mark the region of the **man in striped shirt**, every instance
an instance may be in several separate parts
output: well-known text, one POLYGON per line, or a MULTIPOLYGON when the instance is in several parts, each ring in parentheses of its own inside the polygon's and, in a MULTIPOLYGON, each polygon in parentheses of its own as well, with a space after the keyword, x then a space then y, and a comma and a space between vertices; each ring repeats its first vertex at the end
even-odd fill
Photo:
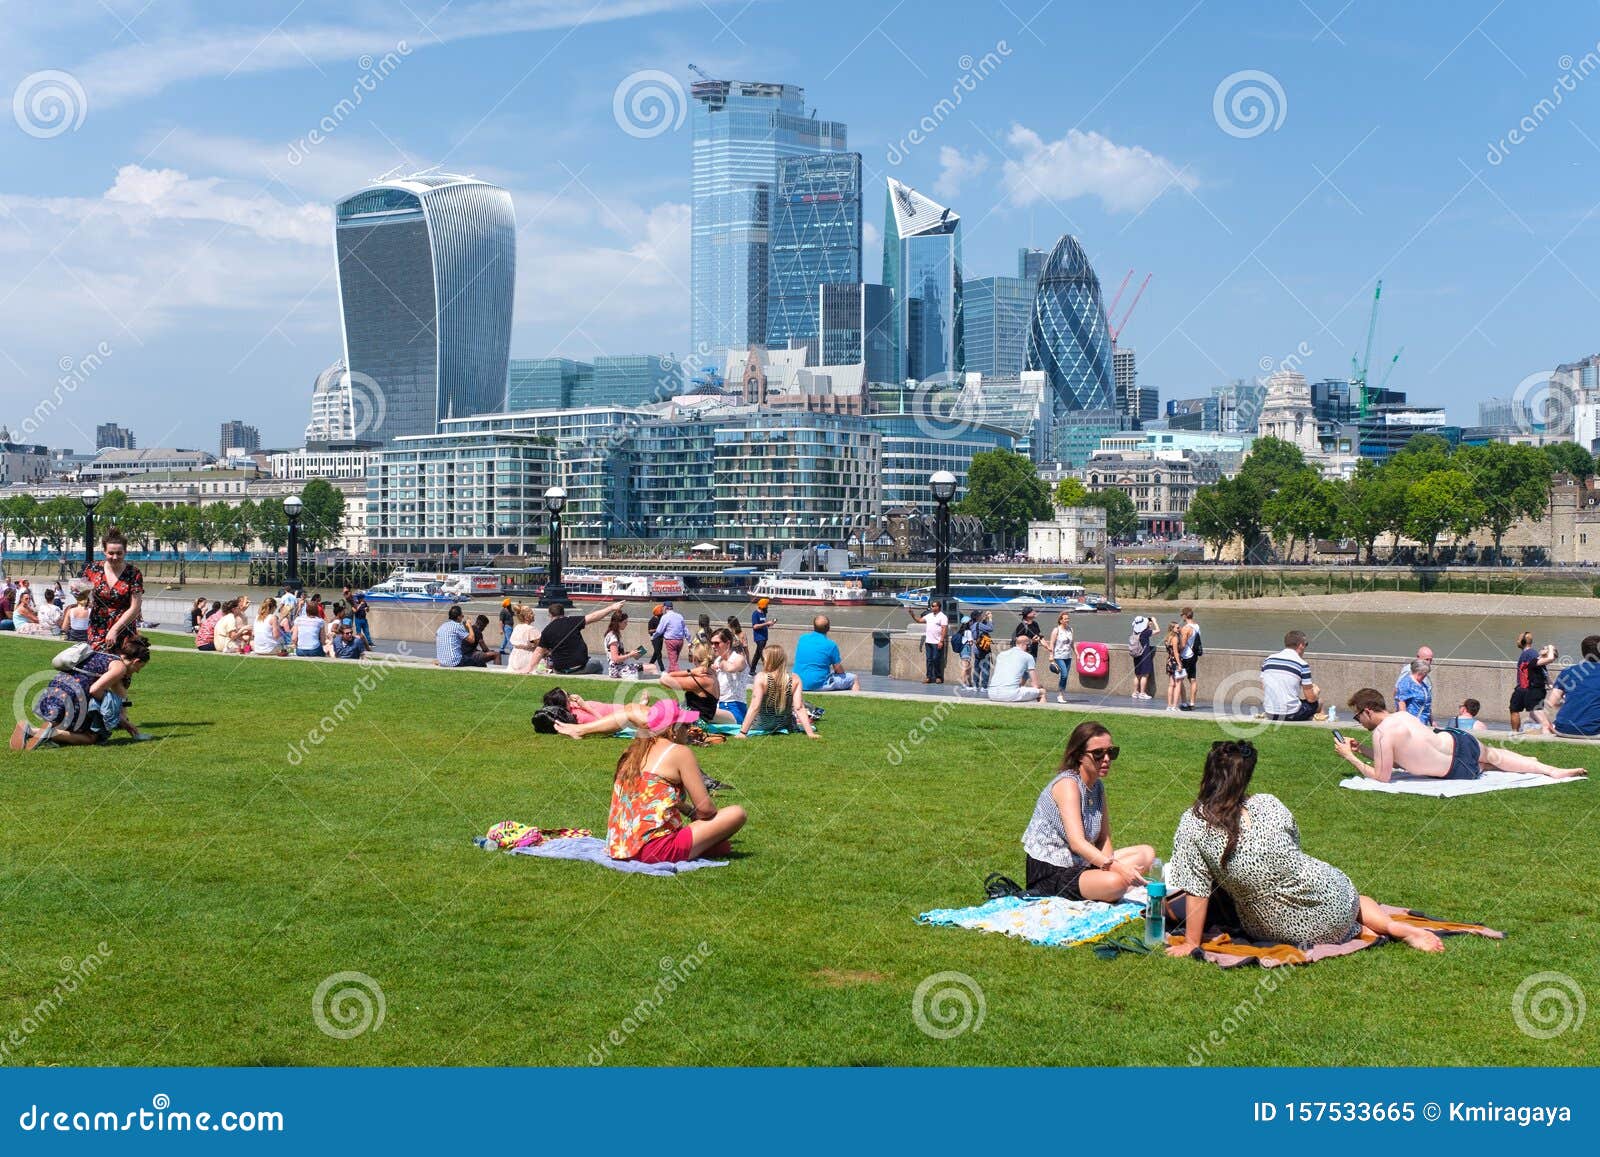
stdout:
POLYGON ((1320 710, 1320 690, 1312 680, 1311 671, 1303 656, 1309 641, 1304 631, 1292 630, 1284 636, 1284 649, 1268 657, 1261 666, 1265 716, 1273 721, 1299 721, 1313 718, 1320 710))

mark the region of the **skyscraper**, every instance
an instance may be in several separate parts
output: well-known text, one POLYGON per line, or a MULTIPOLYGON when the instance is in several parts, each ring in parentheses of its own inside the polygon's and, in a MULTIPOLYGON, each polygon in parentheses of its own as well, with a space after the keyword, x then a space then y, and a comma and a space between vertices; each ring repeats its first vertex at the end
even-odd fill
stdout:
POLYGON ((1048 255, 1045 251, 1031 248, 1020 248, 1018 252, 1018 277, 1036 283, 1041 273, 1048 255))
POLYGON ((125 428, 114 422, 98 424, 96 430, 96 449, 137 449, 135 437, 131 429, 125 428))
POLYGON ((374 183, 337 203, 335 226, 336 264, 342 313, 345 359, 351 378, 358 437, 386 441, 402 435, 432 434, 443 417, 498 410, 505 400, 515 272, 515 224, 510 196, 505 190, 471 178, 445 174, 425 174, 374 183))
POLYGON ((892 293, 883 284, 824 284, 818 287, 818 332, 820 339, 820 364, 831 366, 864 363, 864 382, 868 384, 892 384, 898 381, 894 355, 894 317, 892 293))
POLYGON ((1064 234, 1050 254, 1041 272, 1035 298, 1026 359, 1027 369, 1043 370, 1053 396, 1053 404, 1059 411, 1113 410, 1115 400, 1111 346, 1098 279, 1077 239, 1064 234))
POLYGON ((1113 345, 1113 370, 1114 392, 1116 407, 1119 411, 1133 417, 1137 417, 1138 401, 1136 392, 1137 386, 1136 352, 1132 347, 1120 347, 1113 345))
POLYGON ((885 285, 894 292, 896 355, 900 378, 929 382, 957 382, 964 369, 962 280, 958 215, 895 179, 889 177, 883 261, 885 285))
POLYGON ((786 348, 790 341, 817 337, 818 288, 824 284, 861 283, 862 207, 860 153, 837 153, 779 159, 770 233, 767 344, 774 349, 786 348))
POLYGON ((722 365, 726 351, 767 343, 769 228, 779 160, 842 151, 846 146, 846 126, 841 122, 820 121, 806 115, 803 89, 794 85, 739 81, 702 80, 692 84, 693 131, 691 275, 691 357, 707 365, 722 365))
POLYGON ((226 460, 230 449, 238 449, 246 451, 255 451, 260 449, 260 437, 258 428, 237 420, 223 422, 220 428, 219 459, 226 460))
POLYGON ((992 376, 1015 377, 1024 369, 1036 281, 1020 277, 995 276, 965 280, 962 287, 964 370, 992 376))

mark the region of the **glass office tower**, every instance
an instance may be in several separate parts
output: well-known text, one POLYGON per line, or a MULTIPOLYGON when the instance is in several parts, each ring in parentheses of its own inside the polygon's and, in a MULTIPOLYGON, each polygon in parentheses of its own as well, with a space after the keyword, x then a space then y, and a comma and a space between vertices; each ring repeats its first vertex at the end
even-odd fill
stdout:
POLYGON ((739 81, 701 80, 692 85, 693 133, 691 273, 691 357, 698 363, 721 367, 727 351, 767 344, 769 231, 779 160, 845 150, 846 125, 807 116, 803 89, 793 85, 739 81))
POLYGON ((898 378, 926 382, 957 382, 964 367, 962 278, 961 274, 959 216, 895 179, 889 178, 883 261, 885 285, 893 292, 896 314, 895 336, 898 378))
POLYGON ((862 279, 861 157, 857 152, 779 159, 770 233, 767 344, 774 349, 788 348, 790 341, 817 337, 818 288, 826 284, 859 283, 862 279))
POLYGON ((1077 239, 1066 234, 1057 242, 1041 272, 1034 303, 1026 357, 1026 369, 1044 371, 1051 394, 1053 407, 1064 413, 1115 410, 1112 346, 1103 309, 1099 281, 1077 239))
POLYGON ((469 178, 445 174, 428 174, 376 183, 338 202, 335 217, 336 264, 345 354, 354 393, 376 393, 375 398, 356 397, 358 438, 387 441, 402 435, 432 434, 441 418, 500 409, 505 399, 515 274, 515 225, 510 195, 503 189, 469 178))
POLYGON ((818 329, 820 341, 820 364, 832 366, 864 363, 864 382, 868 384, 891 384, 897 381, 893 332, 893 294, 882 284, 823 284, 818 287, 818 329))
POLYGON ((964 370, 993 376, 1014 377, 1024 370, 1035 288, 1035 280, 1013 277, 996 276, 966 280, 962 286, 964 370))

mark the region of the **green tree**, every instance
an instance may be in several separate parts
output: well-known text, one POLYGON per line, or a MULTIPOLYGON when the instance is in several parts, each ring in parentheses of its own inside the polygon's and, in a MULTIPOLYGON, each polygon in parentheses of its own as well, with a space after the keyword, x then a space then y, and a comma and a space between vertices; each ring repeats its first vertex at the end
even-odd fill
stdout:
POLYGON ((8 538, 23 540, 35 537, 34 525, 39 503, 32 494, 22 494, 0 500, 0 559, 4 555, 8 538))
POLYGON ((344 494, 325 479, 315 479, 307 483, 301 495, 304 506, 301 518, 301 538, 308 551, 320 549, 340 540, 345 503, 344 494))
POLYGON ((1090 493, 1080 480, 1071 477, 1061 479, 1056 485, 1053 496, 1055 506, 1065 508, 1082 506, 1090 493))
POLYGON ((975 453, 968 469, 968 493, 954 508, 955 512, 976 517, 988 532, 996 535, 1004 548, 1026 535, 1028 521, 1048 518, 1051 513, 1051 494, 1043 481, 1039 479, 1030 458, 1004 449, 975 453))
POLYGON ((1219 560, 1223 550, 1237 535, 1237 518, 1232 506, 1237 489, 1231 479, 1223 479, 1217 483, 1199 487, 1185 515, 1185 528, 1199 537, 1204 543, 1213 547, 1219 560))
POLYGON ((281 498, 264 498, 256 505, 251 522, 251 529, 267 550, 276 552, 287 544, 287 518, 281 498))
POLYGON ((247 497, 231 510, 231 518, 225 525, 222 538, 234 550, 242 552, 249 550, 255 538, 255 525, 259 515, 256 503, 247 497))
POLYGON ((1269 496, 1262 509, 1262 520, 1271 531, 1275 540, 1286 542, 1285 558, 1292 558, 1296 542, 1306 544, 1308 560, 1310 543, 1313 539, 1331 534, 1338 523, 1337 488, 1323 480, 1315 469, 1307 466, 1291 475, 1269 496))
POLYGON ((152 541, 157 541, 157 533, 161 525, 161 508, 151 501, 128 502, 123 508, 117 525, 123 534, 139 542, 141 550, 150 551, 152 541))
POLYGON ((190 541, 195 521, 195 509, 186 504, 159 508, 151 528, 151 533, 159 545, 164 543, 176 554, 179 565, 179 584, 187 581, 185 545, 190 541))
POLYGON ((1406 493, 1408 510, 1405 522, 1405 532, 1424 546, 1430 562, 1435 558, 1438 537, 1447 531, 1459 536, 1469 532, 1482 516, 1482 509, 1475 492, 1475 481, 1464 469, 1447 468, 1430 472, 1409 485, 1406 493))
POLYGON ((58 552, 62 566, 66 566, 67 548, 69 543, 81 537, 84 521, 84 508, 80 500, 74 497, 61 496, 52 498, 37 506, 32 517, 33 534, 38 537, 50 548, 58 552))
POLYGON ((1082 505, 1103 507, 1106 511, 1108 538, 1114 541, 1125 541, 1136 537, 1140 527, 1140 521, 1135 504, 1123 489, 1108 488, 1087 494, 1082 505))
POLYGON ((1256 440, 1233 483, 1226 507, 1234 521, 1236 534, 1241 540, 1247 560, 1256 552, 1264 536, 1264 524, 1262 514, 1268 500, 1290 479, 1306 468, 1302 452, 1293 444, 1274 437, 1264 437, 1256 440))
POLYGON ((103 494, 95 509, 97 533, 119 525, 129 501, 126 493, 119 488, 113 488, 103 494))
POLYGON ((1575 442, 1561 442, 1542 447, 1542 452, 1548 459, 1554 472, 1568 474, 1581 482, 1593 476, 1596 472, 1595 457, 1587 450, 1575 442))
POLYGON ((1364 550, 1368 565, 1375 562, 1375 542, 1394 523, 1397 509, 1403 511, 1405 503, 1405 482, 1371 459, 1361 459, 1352 478, 1339 486, 1337 494, 1339 531, 1355 540, 1364 550))
POLYGON ((213 551, 218 543, 226 540, 235 517, 235 510, 224 502, 214 502, 192 508, 190 542, 202 551, 213 551))
POLYGON ((1449 468, 1453 451, 1448 440, 1440 435, 1431 433, 1421 433, 1412 436, 1390 459, 1386 465, 1409 482, 1416 482, 1429 473, 1449 468))
POLYGON ((1455 456, 1456 464, 1473 478, 1477 502, 1481 510, 1480 526, 1488 530, 1493 538, 1495 559, 1500 559, 1502 537, 1513 523, 1525 519, 1539 522, 1548 508, 1552 478, 1558 468, 1545 449, 1496 442, 1460 449, 1455 456))

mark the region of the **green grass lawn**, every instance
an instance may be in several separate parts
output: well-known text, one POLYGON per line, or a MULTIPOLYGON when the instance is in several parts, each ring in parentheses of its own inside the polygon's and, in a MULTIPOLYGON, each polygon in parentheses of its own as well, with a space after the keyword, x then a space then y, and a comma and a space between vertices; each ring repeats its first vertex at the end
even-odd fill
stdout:
MULTIPOLYGON (((1088 949, 1043 949, 994 935, 916 925, 919 911, 978 902, 988 870, 1021 876, 1020 833, 1079 713, 1026 708, 954 707, 893 758, 889 745, 919 731, 932 706, 835 695, 819 742, 773 737, 702 751, 702 763, 752 815, 731 866, 663 880, 477 850, 469 840, 497 820, 603 828, 619 740, 534 737, 527 718, 550 681, 420 669, 370 674, 364 689, 356 666, 161 653, 135 684, 133 717, 163 741, 0 756, 0 1039, 6 1064, 585 1064, 600 1056, 619 1064, 1188 1064, 1205 1043, 1215 1064, 1594 1064, 1597 1020, 1545 1041, 1517 1030, 1512 994, 1531 973, 1558 971, 1600 996, 1594 867, 1600 856, 1591 783, 1441 801, 1345 792, 1324 730, 1263 734, 1256 783, 1293 809, 1307 850, 1346 869, 1364 893, 1445 916, 1483 920, 1510 933, 1504 942, 1454 938, 1441 958, 1393 945, 1299 970, 1231 972, 1167 957, 1098 960, 1088 949), (311 1011, 318 984, 340 971, 373 977, 386 1002, 382 1025, 349 1040, 320 1032, 311 1011), (982 992, 982 1026, 947 1040, 923 1034, 911 1012, 917 985, 939 972, 964 973, 982 992), (105 942, 110 954, 76 990, 52 998, 63 969, 105 942), (342 698, 360 702, 297 762, 288 754, 342 698)), ((1115 838, 1167 848, 1216 727, 1195 719, 1111 719, 1123 756, 1107 786, 1115 838)), ((54 644, 0 640, 0 686, 17 688, 45 669, 54 644)), ((1599 769, 1600 748, 1545 749, 1599 769)))

